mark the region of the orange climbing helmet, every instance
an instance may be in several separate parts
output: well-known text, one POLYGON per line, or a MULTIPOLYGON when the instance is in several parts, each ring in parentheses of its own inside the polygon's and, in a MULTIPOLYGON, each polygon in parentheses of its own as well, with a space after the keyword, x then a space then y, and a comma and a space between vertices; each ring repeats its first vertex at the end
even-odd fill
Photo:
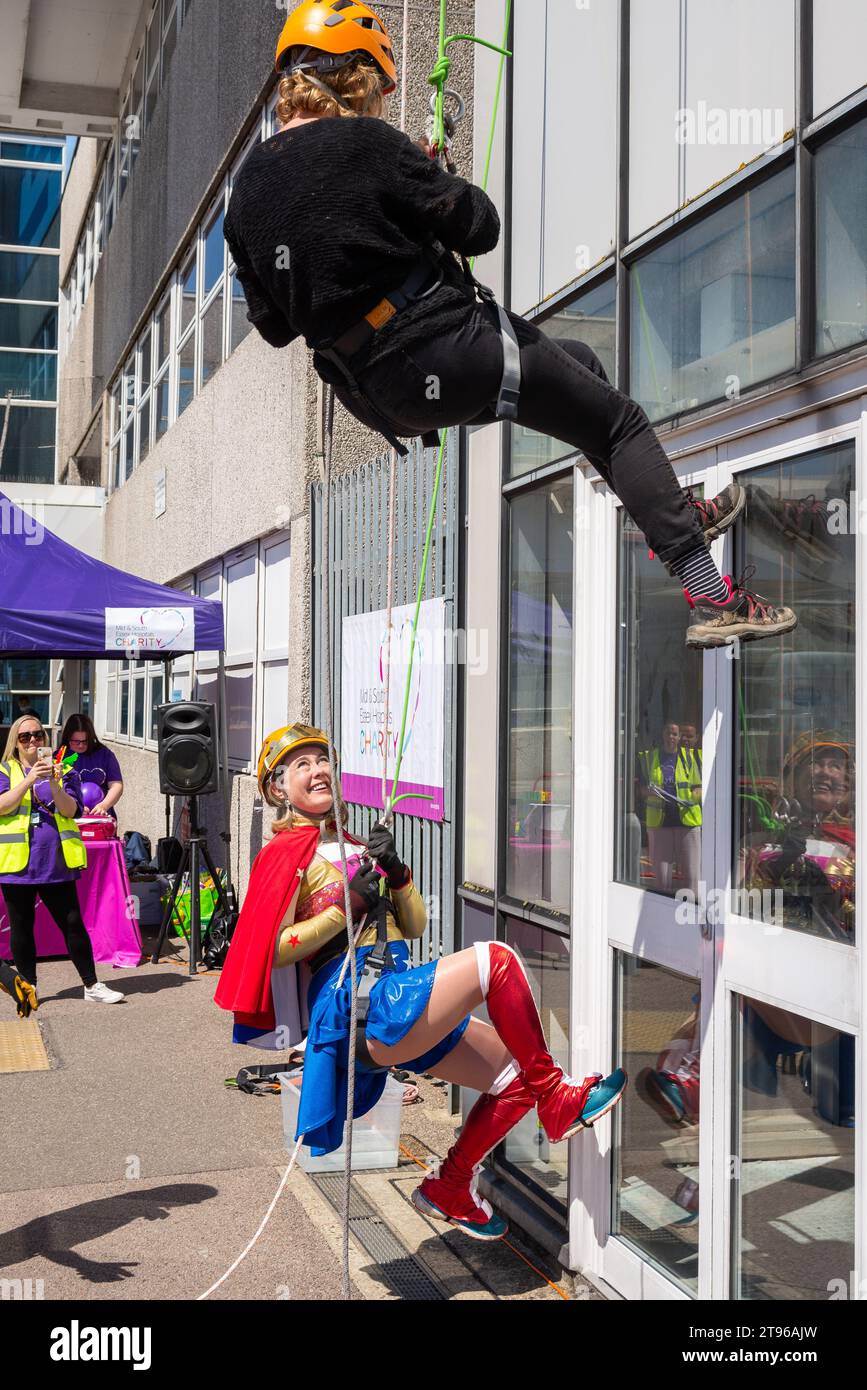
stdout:
POLYGON ((396 90, 397 71, 388 31, 369 6, 360 0, 303 0, 287 18, 277 45, 275 66, 278 72, 301 71, 311 68, 320 73, 334 72, 355 57, 365 55, 371 58, 383 77, 383 94, 396 90))

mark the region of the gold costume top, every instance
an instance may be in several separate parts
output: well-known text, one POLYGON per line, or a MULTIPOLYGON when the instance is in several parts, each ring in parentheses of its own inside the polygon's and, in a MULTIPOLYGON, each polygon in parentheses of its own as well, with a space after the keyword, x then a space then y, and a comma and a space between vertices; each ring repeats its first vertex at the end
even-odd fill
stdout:
MULTIPOLYGON (((338 935, 346 936, 345 902, 338 841, 334 821, 321 822, 319 845, 301 880, 299 891, 280 928, 274 960, 275 966, 284 966, 308 959, 313 970, 317 968, 316 954, 338 935)), ((387 937, 389 941, 421 938, 427 925, 426 908, 411 878, 402 888, 388 888, 386 895, 387 937)), ((357 942, 358 947, 372 945, 376 942, 376 925, 374 921, 365 928, 357 942)), ((347 840, 346 851, 348 861, 358 857, 358 847, 347 840)), ((311 825, 312 821, 296 815, 295 825, 311 825)))

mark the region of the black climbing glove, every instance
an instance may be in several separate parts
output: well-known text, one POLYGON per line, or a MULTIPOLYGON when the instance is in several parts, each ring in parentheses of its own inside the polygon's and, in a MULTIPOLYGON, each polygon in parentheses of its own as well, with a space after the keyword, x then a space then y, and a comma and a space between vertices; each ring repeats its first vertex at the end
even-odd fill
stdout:
POLYGON ((379 878, 375 864, 366 859, 349 882, 349 890, 353 922, 357 921, 376 907, 380 895, 379 888, 379 878))
POLYGON ((393 833, 381 822, 375 822, 367 841, 368 852, 377 862, 386 875, 389 887, 394 888, 404 887, 409 878, 409 871, 397 855, 393 833))

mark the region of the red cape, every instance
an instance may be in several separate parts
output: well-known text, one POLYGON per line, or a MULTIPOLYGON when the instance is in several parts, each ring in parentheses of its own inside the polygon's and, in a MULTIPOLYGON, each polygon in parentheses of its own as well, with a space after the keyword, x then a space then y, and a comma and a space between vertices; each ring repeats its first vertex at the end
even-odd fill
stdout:
POLYGON ((218 1006, 234 1013, 236 1023, 264 1032, 272 1031, 276 1026, 271 987, 271 972, 277 934, 299 883, 300 875, 313 858, 319 838, 319 826, 311 825, 280 832, 259 852, 253 864, 247 891, 214 998, 218 1006))

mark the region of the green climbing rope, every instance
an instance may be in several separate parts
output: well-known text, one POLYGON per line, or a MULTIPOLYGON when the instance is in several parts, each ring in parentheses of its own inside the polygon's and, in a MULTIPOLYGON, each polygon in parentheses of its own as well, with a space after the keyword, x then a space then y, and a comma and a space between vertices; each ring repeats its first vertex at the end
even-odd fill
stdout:
MULTIPOLYGON (((489 129, 486 159, 481 187, 486 192, 499 107, 505 59, 512 55, 506 47, 511 19, 512 0, 505 0, 505 15, 503 43, 498 46, 471 35, 446 36, 446 18, 447 0, 441 0, 439 34, 438 57, 428 81, 437 88, 432 144, 439 153, 445 145, 443 113, 444 96, 450 61, 446 52, 447 45, 460 39, 475 42, 491 49, 500 55, 493 107, 489 129)), ((385 809, 387 815, 399 801, 406 799, 424 799, 417 793, 396 794, 403 754, 420 608, 424 591, 441 484, 447 430, 442 430, 415 603, 410 640, 408 664, 395 766, 391 792, 385 809)))

